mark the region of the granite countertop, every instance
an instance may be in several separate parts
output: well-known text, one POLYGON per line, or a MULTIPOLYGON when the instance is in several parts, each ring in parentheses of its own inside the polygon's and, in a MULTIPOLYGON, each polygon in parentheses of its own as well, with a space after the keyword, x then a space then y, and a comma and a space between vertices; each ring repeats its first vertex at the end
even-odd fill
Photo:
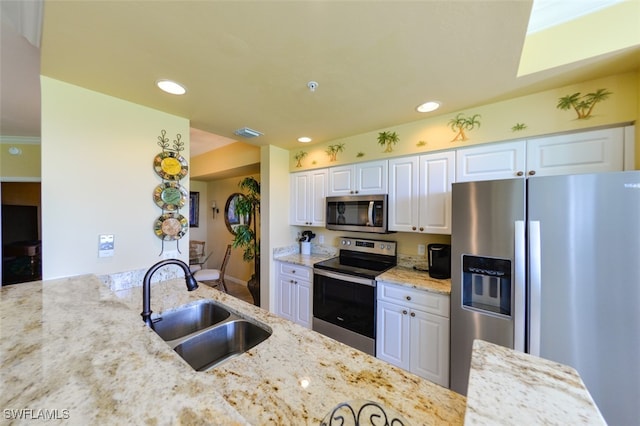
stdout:
POLYGON ((474 340, 468 389, 465 425, 518 425, 522 424, 567 425, 585 424, 594 425, 607 425, 577 372, 570 367, 479 340, 474 340))
POLYGON ((309 267, 313 267, 315 263, 319 262, 335 257, 334 255, 313 253, 308 255, 304 255, 299 253, 277 256, 275 260, 288 263, 309 267))
POLYGON ((422 290, 449 295, 451 291, 451 279, 439 279, 431 278, 428 272, 420 271, 409 267, 401 266, 397 266, 376 277, 376 281, 383 281, 395 284, 402 285, 422 290))
POLYGON ((4 410, 31 410, 32 417, 39 410, 57 410, 73 424, 188 424, 317 425, 331 409, 341 402, 364 399, 375 401, 405 417, 410 424, 462 424, 465 408, 465 397, 361 352, 204 285, 192 292, 187 292, 182 279, 152 284, 151 308, 157 313, 200 299, 213 299, 225 304, 230 310, 263 323, 273 330, 272 336, 247 352, 207 372, 196 372, 164 343, 140 318, 142 291, 140 287, 113 292, 94 275, 15 285, 0 289, 0 368, 3 386, 0 403, 4 410))

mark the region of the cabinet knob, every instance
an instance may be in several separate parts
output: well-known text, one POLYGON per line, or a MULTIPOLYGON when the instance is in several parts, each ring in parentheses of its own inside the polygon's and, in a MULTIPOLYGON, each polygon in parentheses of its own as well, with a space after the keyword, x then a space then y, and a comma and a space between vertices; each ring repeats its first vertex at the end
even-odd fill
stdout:
POLYGON ((292 285, 294 282, 294 280, 291 279, 290 282, 292 285))
POLYGON ((412 230, 416 231, 414 230, 418 229, 414 226, 412 228, 412 230))
POLYGON ((532 170, 527 173, 531 176, 532 176, 536 174, 537 173, 533 170, 532 170))
POLYGON ((525 174, 521 171, 519 171, 515 174, 518 176, 522 176, 525 174))
POLYGON ((406 300, 410 301, 411 300, 411 296, 406 296, 406 300))
POLYGON ((292 274, 295 274, 297 272, 294 270, 292 270, 292 274))
POLYGON ((410 316, 411 314, 411 317, 415 317, 415 312, 411 312, 410 316))
POLYGON ((404 310, 402 311, 403 315, 406 315, 408 313, 406 312, 408 311, 404 310))
POLYGON ((420 231, 424 231, 424 228, 422 227, 419 228, 420 231))

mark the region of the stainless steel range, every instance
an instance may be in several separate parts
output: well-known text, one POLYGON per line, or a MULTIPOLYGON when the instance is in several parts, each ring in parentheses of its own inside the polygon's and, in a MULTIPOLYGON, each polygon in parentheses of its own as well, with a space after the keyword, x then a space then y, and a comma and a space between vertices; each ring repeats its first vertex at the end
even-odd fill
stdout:
POLYGON ((397 265, 397 245, 395 241, 386 241, 341 237, 339 256, 314 264, 313 303, 313 314, 312 329, 369 354, 375 355, 376 305, 376 285, 375 276, 397 265))

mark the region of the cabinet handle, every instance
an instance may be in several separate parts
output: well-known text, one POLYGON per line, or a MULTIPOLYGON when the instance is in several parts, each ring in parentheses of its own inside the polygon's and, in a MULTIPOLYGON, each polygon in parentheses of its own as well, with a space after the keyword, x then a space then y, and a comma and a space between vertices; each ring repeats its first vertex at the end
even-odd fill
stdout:
POLYGON ((521 171, 519 171, 515 174, 518 176, 522 176, 525 174, 521 171))
POLYGON ((410 301, 411 300, 411 296, 406 296, 406 300, 410 301))
POLYGON ((415 312, 411 312, 410 316, 411 315, 413 317, 415 317, 415 312))
POLYGON ((533 170, 532 170, 527 173, 531 176, 532 176, 536 174, 537 173, 533 170))
POLYGON ((406 312, 408 311, 404 310, 402 311, 403 315, 406 315, 408 313, 406 312))

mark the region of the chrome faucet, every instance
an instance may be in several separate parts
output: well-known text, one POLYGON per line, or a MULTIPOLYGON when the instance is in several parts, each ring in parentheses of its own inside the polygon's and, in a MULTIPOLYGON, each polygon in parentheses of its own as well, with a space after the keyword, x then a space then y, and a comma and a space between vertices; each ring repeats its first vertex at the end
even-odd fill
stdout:
POLYGON ((153 325, 150 317, 152 313, 150 306, 150 295, 151 277, 160 268, 167 265, 176 265, 182 268, 184 272, 186 285, 189 292, 197 289, 198 285, 196 280, 193 276, 187 264, 180 260, 176 259, 165 259, 153 265, 146 273, 143 280, 143 311, 141 314, 143 320, 149 327, 153 329, 153 325))

